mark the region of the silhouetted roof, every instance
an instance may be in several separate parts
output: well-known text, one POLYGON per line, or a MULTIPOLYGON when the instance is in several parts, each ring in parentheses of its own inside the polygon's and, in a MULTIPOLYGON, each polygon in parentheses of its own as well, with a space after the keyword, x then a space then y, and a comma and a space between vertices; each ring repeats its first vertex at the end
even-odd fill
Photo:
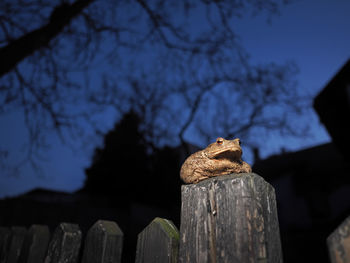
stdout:
POLYGON ((52 190, 47 189, 38 187, 40 188, 35 188, 23 194, 25 196, 35 196, 43 194, 54 194, 67 195, 71 193, 69 193, 64 191, 52 190))
POLYGON ((262 176, 268 181, 270 181, 286 174, 291 173, 302 176, 306 174, 318 174, 323 175, 328 173, 329 175, 338 174, 342 174, 342 172, 346 170, 346 163, 343 156, 338 150, 333 143, 328 143, 294 152, 290 152, 272 156, 266 159, 258 161, 253 165, 253 172, 254 172, 262 176))
POLYGON ((350 136, 349 138, 350 130, 350 58, 345 65, 341 69, 326 86, 316 97, 314 100, 314 107, 319 116, 320 120, 326 127, 335 144, 346 158, 350 159, 349 149, 350 145, 350 136))
POLYGON ((46 189, 42 188, 36 188, 34 189, 29 191, 23 194, 13 198, 11 199, 18 199, 35 201, 42 202, 47 202, 51 203, 60 202, 69 202, 76 201, 76 199, 79 196, 75 195, 76 198, 72 198, 73 195, 71 193, 62 191, 46 189))

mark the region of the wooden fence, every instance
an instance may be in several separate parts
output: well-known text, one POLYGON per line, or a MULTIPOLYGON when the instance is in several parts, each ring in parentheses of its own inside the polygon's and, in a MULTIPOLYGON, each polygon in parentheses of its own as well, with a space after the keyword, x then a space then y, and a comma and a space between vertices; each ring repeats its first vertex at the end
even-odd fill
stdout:
MULTIPOLYGON (((171 221, 156 217, 138 236, 136 254, 136 263, 161 262, 167 262, 171 263, 180 262, 209 262, 213 263, 226 262, 239 262, 243 263, 254 262, 274 263, 282 262, 282 254, 274 189, 257 174, 246 174, 223 176, 206 180, 196 184, 182 186, 181 226, 179 231, 171 221)), ((15 227, 10 228, 0 227, 0 263, 73 263, 77 262, 88 263, 105 263, 120 262, 121 258, 123 242, 123 232, 115 222, 98 220, 89 230, 83 243, 81 229, 75 224, 61 223, 50 237, 48 226, 38 225, 32 225, 28 230, 22 227, 15 227)), ((350 249, 350 218, 328 239, 331 256, 335 252, 332 262, 343 263, 349 263, 350 249)))

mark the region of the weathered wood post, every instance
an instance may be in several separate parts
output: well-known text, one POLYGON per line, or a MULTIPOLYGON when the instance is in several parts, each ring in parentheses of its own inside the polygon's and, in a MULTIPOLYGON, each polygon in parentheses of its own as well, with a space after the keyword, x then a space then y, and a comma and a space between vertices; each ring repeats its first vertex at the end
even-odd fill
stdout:
POLYGON ((262 178, 254 173, 247 174, 235 174, 208 179, 196 184, 182 185, 182 198, 180 240, 179 262, 209 262, 213 263, 226 262, 240 263, 257 262, 275 263, 282 262, 282 255, 274 188, 262 178))
POLYGON ((350 263, 350 215, 349 217, 345 219, 343 223, 337 228, 335 230, 333 233, 331 233, 327 239, 327 243, 329 252, 330 259, 332 263, 350 263))
POLYGON ((136 263, 178 263, 179 236, 179 232, 176 227, 171 221, 161 218, 157 217, 138 235, 136 257, 136 263))
POLYGON ((47 255, 45 259, 45 263, 76 263, 78 259, 79 252, 81 244, 81 240, 82 234, 78 225, 74 224, 65 223, 61 223, 56 229, 51 240, 49 244, 47 255))
POLYGON ((22 250, 19 259, 18 263, 43 263, 45 258, 50 238, 50 232, 48 226, 44 225, 32 225, 28 231, 24 240, 22 250))
POLYGON ((121 262, 122 249, 123 241, 123 233, 117 224, 113 221, 109 221, 99 220, 89 230, 86 238, 85 243, 83 258, 82 263, 116 263, 121 262))
POLYGON ((6 261, 8 263, 17 263, 18 260, 20 255, 27 230, 25 227, 15 226, 11 228, 11 232, 10 243, 6 261))

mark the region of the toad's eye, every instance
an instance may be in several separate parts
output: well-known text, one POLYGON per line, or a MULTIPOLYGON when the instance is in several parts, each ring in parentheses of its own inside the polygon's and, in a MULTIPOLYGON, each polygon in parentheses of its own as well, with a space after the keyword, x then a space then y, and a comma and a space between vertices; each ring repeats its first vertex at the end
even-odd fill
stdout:
POLYGON ((241 140, 239 139, 237 139, 239 146, 241 146, 241 140))
POLYGON ((218 137, 216 141, 218 145, 219 143, 220 145, 223 144, 224 139, 220 137, 219 139, 218 137))

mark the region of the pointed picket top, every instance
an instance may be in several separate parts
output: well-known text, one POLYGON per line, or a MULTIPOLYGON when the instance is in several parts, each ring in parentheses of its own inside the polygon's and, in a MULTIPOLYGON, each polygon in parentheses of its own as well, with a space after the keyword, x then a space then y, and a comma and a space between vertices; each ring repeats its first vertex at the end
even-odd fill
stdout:
POLYGON ((99 220, 92 226, 88 232, 86 237, 83 258, 82 263, 117 263, 121 261, 122 248, 123 242, 123 233, 119 227, 115 222, 111 221, 99 220))
POLYGON ((6 261, 7 250, 9 245, 11 235, 11 231, 9 228, 5 227, 0 227, 0 263, 5 263, 6 261))
POLYGON ((54 233, 48 249, 47 255, 45 259, 45 263, 77 263, 80 248, 82 235, 81 231, 78 225, 74 224, 65 223, 61 223, 56 229, 54 233))
POLYGON ((178 262, 179 236, 179 232, 175 225, 169 220, 156 217, 138 236, 136 256, 136 263, 157 262, 166 262, 173 263, 178 262))
POLYGON ((32 225, 28 231, 25 238, 19 260, 19 263, 43 263, 45 258, 50 238, 50 232, 48 226, 44 225, 32 225))
POLYGON ((25 227, 17 226, 15 226, 11 228, 11 233, 10 244, 7 257, 6 263, 17 263, 20 255, 27 230, 25 227))

